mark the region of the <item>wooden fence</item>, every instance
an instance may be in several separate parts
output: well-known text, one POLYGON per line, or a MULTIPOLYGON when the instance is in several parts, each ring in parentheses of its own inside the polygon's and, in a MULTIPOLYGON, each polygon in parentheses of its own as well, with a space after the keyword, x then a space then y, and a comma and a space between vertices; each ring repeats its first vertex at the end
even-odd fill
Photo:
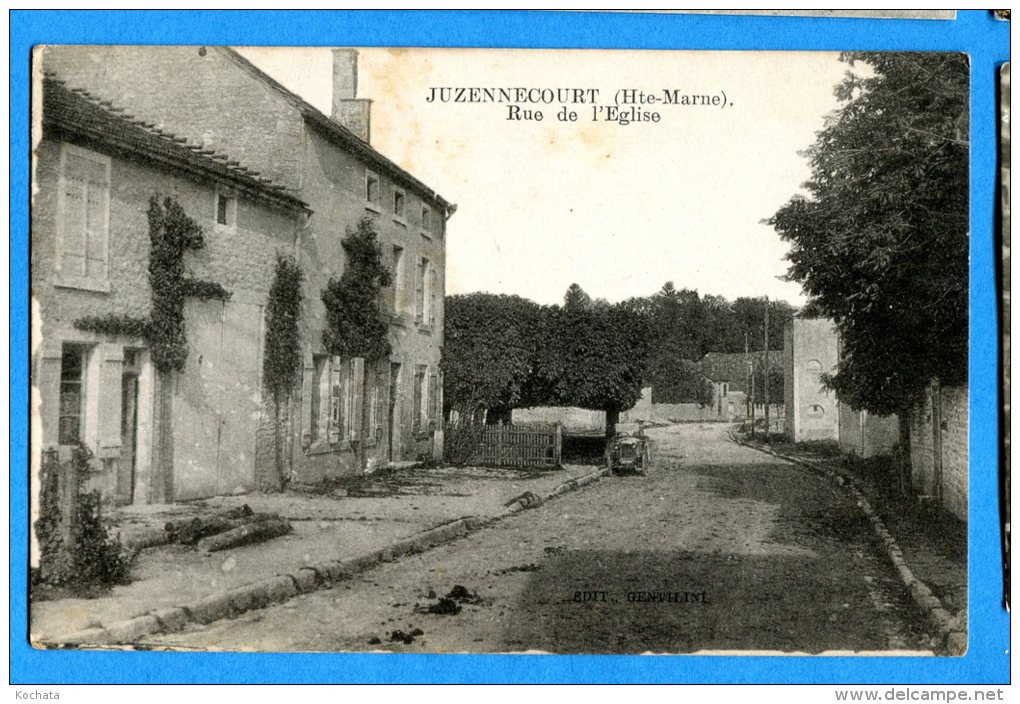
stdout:
MULTIPOLYGON (((562 448, 562 426, 558 424, 550 425, 499 425, 485 426, 480 429, 471 463, 482 466, 532 468, 553 468, 561 466, 562 448)), ((456 432, 455 428, 448 428, 447 433, 456 432)))

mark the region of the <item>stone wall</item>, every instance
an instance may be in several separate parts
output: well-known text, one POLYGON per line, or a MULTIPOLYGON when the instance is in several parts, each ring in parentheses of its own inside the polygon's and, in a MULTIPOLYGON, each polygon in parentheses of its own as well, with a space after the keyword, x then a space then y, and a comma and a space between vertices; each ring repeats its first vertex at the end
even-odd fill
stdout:
POLYGON ((890 453, 900 441, 899 432, 899 421, 896 415, 881 416, 862 411, 855 411, 846 404, 839 403, 839 445, 844 452, 864 457, 890 453))
POLYGON ((910 449, 912 482, 916 492, 937 499, 941 497, 944 508, 962 520, 968 520, 968 410, 969 396, 967 387, 942 387, 935 382, 929 387, 922 400, 910 411, 910 449))

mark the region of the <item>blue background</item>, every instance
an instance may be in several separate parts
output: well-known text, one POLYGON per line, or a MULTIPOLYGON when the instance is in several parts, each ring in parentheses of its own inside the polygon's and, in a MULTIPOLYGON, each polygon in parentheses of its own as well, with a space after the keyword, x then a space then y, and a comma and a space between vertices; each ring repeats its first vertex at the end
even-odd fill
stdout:
POLYGON ((1009 58, 1009 22, 995 22, 988 11, 961 11, 955 21, 882 20, 700 15, 503 11, 213 12, 39 12, 12 11, 10 18, 10 223, 11 436, 10 441, 10 679, 12 683, 219 682, 491 682, 966 683, 1009 682, 1009 617, 1003 608, 998 483, 997 299, 995 273, 997 66, 1009 58), (28 252, 30 47, 44 43, 287 45, 806 50, 915 50, 967 52, 972 69, 970 472, 970 648, 963 658, 893 658, 554 656, 500 656, 325 654, 224 654, 45 651, 31 649, 27 641, 28 441, 29 305, 28 252))

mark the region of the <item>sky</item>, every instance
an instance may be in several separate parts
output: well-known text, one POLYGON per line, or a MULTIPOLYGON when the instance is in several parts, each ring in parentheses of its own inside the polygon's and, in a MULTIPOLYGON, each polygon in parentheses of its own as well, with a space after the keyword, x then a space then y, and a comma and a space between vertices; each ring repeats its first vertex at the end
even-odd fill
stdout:
MULTIPOLYGON (((784 282, 788 245, 763 221, 800 190, 811 171, 800 152, 811 145, 826 116, 838 106, 832 90, 847 71, 834 52, 741 52, 360 48, 358 97, 373 99, 371 145, 459 206, 447 228, 447 294, 483 291, 520 295, 545 304, 560 302, 569 284, 578 282, 591 296, 615 301, 655 293, 665 282, 729 298, 766 295, 801 306, 805 301, 798 283, 784 282), (576 123, 556 120, 560 104, 528 106, 543 111, 543 121, 508 120, 507 105, 427 102, 432 87, 598 88, 600 105, 612 104, 619 89, 634 89, 661 96, 664 89, 688 94, 725 96, 726 107, 641 104, 642 110, 659 112, 660 122, 591 121, 591 105, 567 105, 579 115, 576 123)), ((332 102, 332 54, 329 48, 238 48, 244 56, 328 115, 332 102)))

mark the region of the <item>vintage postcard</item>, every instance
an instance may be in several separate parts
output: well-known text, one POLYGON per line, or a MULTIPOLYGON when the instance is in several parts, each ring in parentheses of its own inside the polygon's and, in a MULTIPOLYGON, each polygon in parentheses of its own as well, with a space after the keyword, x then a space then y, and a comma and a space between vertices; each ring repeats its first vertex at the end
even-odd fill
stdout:
POLYGON ((899 53, 53 45, 34 50, 31 237, 32 551, 29 637, 37 648, 443 653, 963 655, 969 646, 967 601, 970 60, 961 53, 899 53))

